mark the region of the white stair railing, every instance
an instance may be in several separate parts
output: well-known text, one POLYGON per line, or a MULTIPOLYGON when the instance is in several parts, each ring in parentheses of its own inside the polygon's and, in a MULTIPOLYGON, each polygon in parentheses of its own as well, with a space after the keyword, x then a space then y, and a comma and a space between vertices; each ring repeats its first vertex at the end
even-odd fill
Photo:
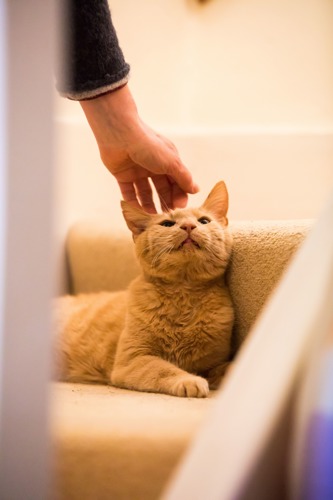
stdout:
POLYGON ((50 454, 48 424, 48 385, 50 369, 49 326, 49 308, 52 284, 51 245, 52 224, 53 184, 52 69, 55 23, 53 0, 0 0, 0 192, 0 374, 0 498, 13 500, 30 499, 38 500, 48 498, 50 454))

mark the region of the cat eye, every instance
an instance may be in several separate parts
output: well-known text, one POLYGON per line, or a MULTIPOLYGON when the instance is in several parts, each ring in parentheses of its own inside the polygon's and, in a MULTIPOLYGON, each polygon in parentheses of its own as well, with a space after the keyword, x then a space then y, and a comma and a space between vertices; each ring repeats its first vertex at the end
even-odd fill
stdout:
POLYGON ((161 222, 160 225, 164 227, 171 227, 175 225, 175 222, 171 220, 165 220, 161 222))
POLYGON ((212 221, 208 218, 206 217, 202 217, 197 220, 202 224, 207 224, 211 222, 212 221))

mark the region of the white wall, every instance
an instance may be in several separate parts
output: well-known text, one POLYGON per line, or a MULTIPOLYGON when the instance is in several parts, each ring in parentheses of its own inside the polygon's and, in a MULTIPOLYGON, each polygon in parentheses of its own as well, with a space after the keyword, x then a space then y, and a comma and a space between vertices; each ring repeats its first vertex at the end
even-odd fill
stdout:
MULTIPOLYGON (((333 34, 332 30, 333 6, 331 0, 208 0, 202 4, 196 0, 109 0, 114 21, 123 50, 132 70, 131 86, 143 117, 156 126, 173 127, 206 126, 210 127, 269 126, 296 126, 331 125, 333 114, 332 84, 333 80, 332 54, 333 34)), ((59 111, 62 115, 82 118, 80 112, 72 105, 63 101, 59 111)))
MULTIPOLYGON (((130 85, 141 115, 151 126, 170 137, 177 145, 184 161, 192 171, 202 191, 190 204, 196 204, 201 201, 215 182, 223 178, 229 186, 231 204, 230 219, 258 219, 311 218, 317 216, 333 184, 333 64, 333 3, 329 0, 211 0, 202 3, 192 0, 110 0, 111 10, 122 48, 131 67, 130 85)), ((57 105, 56 117, 58 137, 58 238, 60 242, 72 221, 90 215, 105 216, 111 219, 115 227, 124 226, 120 211, 118 186, 101 164, 98 151, 79 104, 56 97, 57 105)))

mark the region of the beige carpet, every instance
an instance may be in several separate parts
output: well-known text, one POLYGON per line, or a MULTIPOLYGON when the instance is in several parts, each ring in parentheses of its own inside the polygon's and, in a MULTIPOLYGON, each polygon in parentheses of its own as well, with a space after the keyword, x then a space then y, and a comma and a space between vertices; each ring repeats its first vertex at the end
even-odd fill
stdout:
POLYGON ((165 395, 134 392, 103 386, 57 383, 53 389, 53 421, 52 426, 56 453, 55 467, 56 479, 53 498, 85 500, 115 499, 123 500, 138 499, 142 500, 159 498, 165 484, 204 417, 212 404, 212 396, 207 399, 198 399, 178 398, 165 395))

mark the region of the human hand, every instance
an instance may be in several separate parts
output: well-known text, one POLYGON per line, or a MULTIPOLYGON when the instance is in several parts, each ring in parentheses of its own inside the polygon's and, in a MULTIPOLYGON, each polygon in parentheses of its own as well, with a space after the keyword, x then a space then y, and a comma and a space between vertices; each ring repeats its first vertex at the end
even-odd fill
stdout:
POLYGON ((118 183, 124 200, 149 212, 156 212, 151 185, 148 179, 151 179, 159 197, 162 209, 181 207, 186 206, 188 195, 198 192, 198 187, 193 181, 191 174, 182 162, 174 144, 166 138, 156 133, 141 120, 138 114, 136 106, 127 85, 110 93, 102 95, 93 99, 80 102, 97 142, 103 163, 114 176, 118 183))

